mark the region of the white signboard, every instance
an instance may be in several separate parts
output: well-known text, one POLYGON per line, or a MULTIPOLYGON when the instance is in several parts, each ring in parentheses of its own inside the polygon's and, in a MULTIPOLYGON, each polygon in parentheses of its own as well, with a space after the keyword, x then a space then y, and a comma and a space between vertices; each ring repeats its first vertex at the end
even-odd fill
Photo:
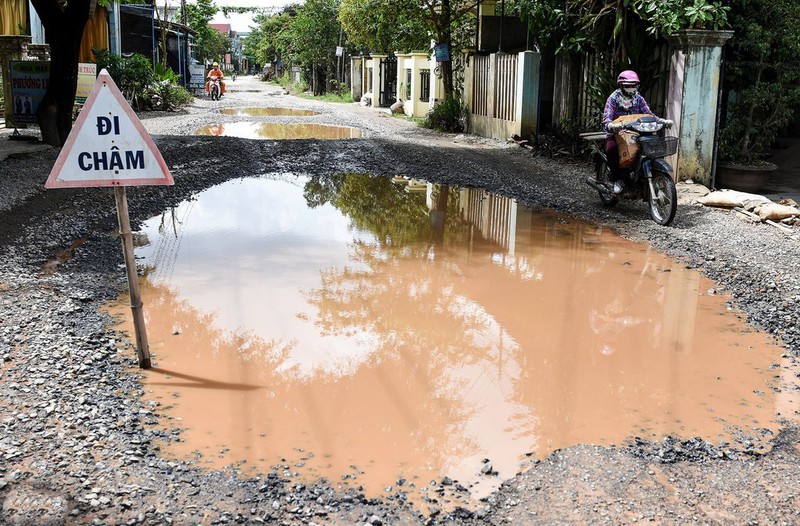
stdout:
POLYGON ((173 181, 166 164, 151 138, 105 69, 99 75, 75 124, 55 164, 45 185, 47 189, 75 187, 161 185, 172 185, 173 181))
POLYGON ((189 89, 203 89, 205 86, 205 69, 203 65, 199 64, 189 64, 189 71, 190 75, 189 80, 189 89))
POLYGON ((75 103, 85 103, 86 100, 96 80, 97 75, 96 73, 97 65, 93 63, 78 63, 78 81, 75 99, 75 103))

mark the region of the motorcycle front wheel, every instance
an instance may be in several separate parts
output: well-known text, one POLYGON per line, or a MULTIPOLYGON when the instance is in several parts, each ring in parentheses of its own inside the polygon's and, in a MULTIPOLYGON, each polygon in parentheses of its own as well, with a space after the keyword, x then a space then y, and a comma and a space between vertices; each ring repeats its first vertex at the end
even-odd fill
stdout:
POLYGON ((214 86, 211 90, 211 98, 214 102, 215 101, 219 99, 219 90, 215 87, 214 86))
POLYGON ((649 205, 649 210, 651 219, 660 225, 665 226, 669 225, 673 221, 677 208, 677 192, 675 184, 670 175, 662 172, 653 172, 652 181, 655 194, 650 194, 649 205))

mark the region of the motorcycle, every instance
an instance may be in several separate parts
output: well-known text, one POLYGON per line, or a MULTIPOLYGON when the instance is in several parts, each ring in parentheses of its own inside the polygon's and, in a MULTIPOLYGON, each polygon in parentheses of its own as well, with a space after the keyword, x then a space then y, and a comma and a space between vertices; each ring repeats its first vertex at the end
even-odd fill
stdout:
POLYGON ((209 94, 212 100, 215 101, 219 100, 221 92, 221 82, 218 77, 214 77, 209 79, 209 94))
POLYGON ((604 133, 583 134, 585 138, 593 143, 593 155, 595 167, 595 177, 588 177, 586 183, 598 191, 601 201, 605 206, 614 207, 620 199, 635 200, 647 201, 651 219, 662 226, 667 226, 673 221, 677 208, 677 190, 672 176, 673 168, 664 158, 677 152, 677 138, 658 135, 661 130, 671 125, 671 121, 667 121, 650 116, 641 116, 632 121, 621 125, 621 129, 633 132, 633 140, 638 144, 638 153, 624 179, 625 190, 620 194, 615 194, 610 170, 604 148, 606 138, 604 133))
POLYGON ((234 71, 231 76, 232 81, 236 81, 237 75, 238 74, 234 71))

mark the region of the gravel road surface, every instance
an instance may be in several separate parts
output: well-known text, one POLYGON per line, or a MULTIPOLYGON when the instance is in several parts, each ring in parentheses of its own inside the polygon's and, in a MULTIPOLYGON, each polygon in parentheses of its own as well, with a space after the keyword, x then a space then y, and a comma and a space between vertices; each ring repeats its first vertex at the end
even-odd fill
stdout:
MULTIPOLYGON (((107 189, 43 190, 43 185, 59 153, 57 149, 17 154, 0 162, 0 512, 0 524, 371 524, 613 524, 653 521, 663 524, 800 524, 800 433, 790 422, 778 436, 761 437, 746 454, 728 452, 701 439, 665 439, 656 443, 634 442, 613 447, 579 446, 557 451, 504 484, 498 492, 469 506, 454 507, 451 481, 442 481, 439 501, 410 503, 400 493, 378 500, 327 483, 301 484, 288 477, 289 466, 277 466, 263 477, 247 478, 235 471, 205 472, 198 463, 171 460, 159 453, 160 440, 180 440, 180 433, 159 428, 159 407, 141 401, 142 387, 131 342, 112 328, 100 307, 126 287, 112 192, 107 189)), ((582 182, 590 172, 588 164, 544 159, 516 145, 465 135, 441 134, 419 128, 406 120, 354 104, 325 103, 286 95, 280 88, 241 76, 218 104, 200 98, 190 107, 173 113, 151 112, 140 115, 173 173, 175 187, 136 187, 127 192, 134 225, 202 190, 232 178, 275 172, 315 175, 348 172, 406 176, 447 184, 484 188, 535 207, 550 208, 610 227, 623 237, 651 245, 708 275, 746 316, 749 323, 779 338, 789 359, 796 362, 799 353, 800 247, 798 240, 767 224, 754 224, 729 211, 682 203, 673 226, 663 228, 650 221, 644 204, 626 202, 612 209, 604 208, 593 190, 582 182), (320 112, 313 122, 360 127, 366 137, 354 140, 254 140, 190 135, 198 127, 237 119, 214 113, 218 107, 270 106, 304 108, 320 112)), ((783 389, 798 390, 800 378, 785 373, 783 389)))

